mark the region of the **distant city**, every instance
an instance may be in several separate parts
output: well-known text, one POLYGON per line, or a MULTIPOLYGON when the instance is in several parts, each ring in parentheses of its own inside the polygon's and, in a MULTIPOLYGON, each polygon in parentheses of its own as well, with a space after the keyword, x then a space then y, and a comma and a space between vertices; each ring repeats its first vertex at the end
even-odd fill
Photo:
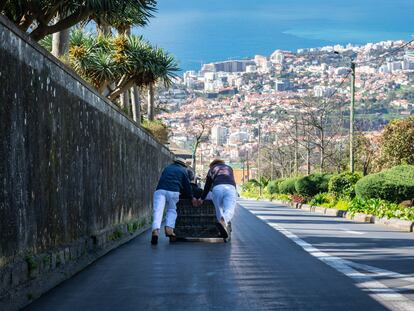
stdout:
POLYGON ((337 125, 345 127, 350 99, 350 68, 351 60, 356 63, 356 79, 357 125, 359 130, 374 134, 392 119, 414 114, 413 106, 414 102, 413 93, 405 92, 414 77, 414 45, 401 40, 370 43, 362 46, 346 45, 327 46, 320 48, 300 49, 295 52, 277 50, 269 56, 257 55, 251 59, 226 61, 204 64, 199 71, 186 71, 171 90, 160 92, 157 100, 159 105, 168 109, 160 117, 171 129, 170 147, 191 154, 197 134, 203 128, 203 137, 196 153, 200 165, 205 169, 205 162, 217 156, 237 165, 244 163, 248 154, 257 152, 259 131, 263 142, 272 144, 278 135, 280 144, 282 131, 292 120, 301 100, 311 97, 318 100, 333 101, 341 107, 338 111, 343 117, 342 123, 337 125))

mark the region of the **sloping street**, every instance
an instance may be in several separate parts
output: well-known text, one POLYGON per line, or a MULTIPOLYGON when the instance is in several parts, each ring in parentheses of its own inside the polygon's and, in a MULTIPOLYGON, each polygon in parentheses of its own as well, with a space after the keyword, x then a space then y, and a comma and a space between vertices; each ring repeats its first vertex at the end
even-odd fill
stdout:
POLYGON ((158 246, 152 247, 149 243, 149 232, 139 237, 101 259, 87 269, 34 302, 26 310, 240 310, 414 310, 413 294, 414 284, 413 268, 414 248, 414 238, 412 234, 390 230, 380 226, 350 222, 339 218, 320 216, 266 202, 242 200, 233 222, 233 234, 231 243, 181 242, 170 244, 166 238, 162 238, 158 246))

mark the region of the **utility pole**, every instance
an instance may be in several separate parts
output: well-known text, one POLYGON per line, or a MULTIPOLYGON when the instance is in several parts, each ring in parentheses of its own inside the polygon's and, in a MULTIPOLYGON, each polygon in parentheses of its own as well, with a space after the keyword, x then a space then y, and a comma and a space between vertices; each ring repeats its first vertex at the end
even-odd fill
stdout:
POLYGON ((355 95, 355 91, 356 69, 356 64, 352 60, 351 65, 351 75, 352 73, 351 80, 351 95, 350 116, 350 127, 349 131, 350 149, 350 173, 354 173, 354 123, 355 95))
POLYGON ((246 155, 246 161, 247 177, 247 181, 251 180, 250 179, 250 173, 249 158, 249 151, 247 148, 246 155))
POLYGON ((259 122, 258 133, 258 176, 259 186, 259 195, 261 198, 262 194, 261 177, 261 127, 259 122))
POLYGON ((299 165, 298 162, 299 162, 298 157, 298 148, 299 150, 298 141, 298 122, 296 114, 295 116, 295 133, 294 150, 294 164, 295 176, 298 176, 298 170, 299 172, 298 165, 299 165))
POLYGON ((242 164, 242 182, 244 185, 245 181, 245 161, 243 161, 242 164))

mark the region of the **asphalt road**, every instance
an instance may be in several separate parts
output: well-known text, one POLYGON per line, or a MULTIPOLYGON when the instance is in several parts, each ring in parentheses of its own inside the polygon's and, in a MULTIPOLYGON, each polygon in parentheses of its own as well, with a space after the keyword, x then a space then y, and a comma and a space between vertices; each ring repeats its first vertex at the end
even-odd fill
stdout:
POLYGON ((233 223, 232 243, 184 242, 169 244, 166 238, 162 238, 156 247, 149 245, 150 231, 107 255, 83 271, 34 302, 27 310, 79 311, 98 310, 260 310, 414 310, 414 234, 397 232, 377 225, 355 223, 338 218, 320 216, 264 202, 240 201, 241 207, 237 208, 233 223))

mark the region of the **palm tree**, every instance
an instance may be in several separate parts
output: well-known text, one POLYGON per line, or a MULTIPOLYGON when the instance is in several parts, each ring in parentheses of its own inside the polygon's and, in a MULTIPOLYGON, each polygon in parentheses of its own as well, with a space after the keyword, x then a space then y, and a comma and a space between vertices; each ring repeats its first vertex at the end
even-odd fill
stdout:
POLYGON ((113 22, 121 20, 125 17, 125 12, 128 12, 131 22, 137 22, 137 26, 145 25, 155 10, 156 4, 156 0, 85 0, 81 1, 75 0, 7 0, 1 2, 0 9, 0 13, 6 16, 18 26, 23 31, 28 31, 33 39, 38 41, 49 35, 72 27, 79 23, 91 20, 96 20, 103 19, 107 21, 113 22))
MULTIPOLYGON (((174 57, 159 48, 155 48, 138 36, 130 36, 122 35, 115 38, 110 36, 100 35, 96 37, 91 35, 85 34, 82 30, 77 30, 72 33, 69 57, 70 63, 76 72, 96 87, 98 91, 107 96, 110 100, 115 101, 121 94, 135 85, 140 86, 148 86, 158 82, 162 82, 167 86, 171 85, 175 73, 178 69, 174 57)), ((139 108, 133 107, 133 112, 135 109, 135 117, 137 118, 139 108)), ((140 98, 134 98, 135 104, 140 98)))
POLYGON ((160 48, 156 48, 153 52, 152 59, 152 65, 150 69, 146 72, 145 83, 148 89, 148 119, 153 122, 154 118, 154 87, 156 83, 161 82, 167 87, 171 86, 174 77, 176 77, 175 72, 179 70, 178 66, 175 60, 171 55, 167 54, 164 50, 160 48))

